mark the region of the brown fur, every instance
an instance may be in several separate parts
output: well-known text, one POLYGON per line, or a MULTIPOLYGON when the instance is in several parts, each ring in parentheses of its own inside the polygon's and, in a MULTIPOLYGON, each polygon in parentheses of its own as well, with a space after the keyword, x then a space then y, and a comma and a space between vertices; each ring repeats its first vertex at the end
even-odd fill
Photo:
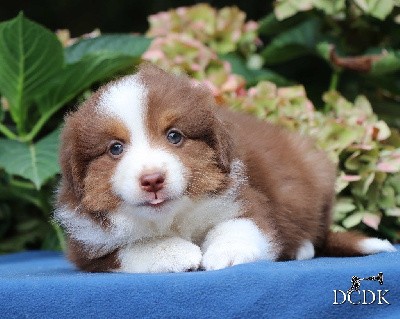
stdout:
POLYGON ((189 186, 186 193, 191 197, 195 197, 209 193, 217 193, 227 187, 226 174, 229 170, 229 153, 230 148, 221 144, 228 143, 222 140, 226 137, 216 121, 212 107, 213 103, 212 96, 202 87, 194 87, 184 76, 171 81, 171 76, 153 67, 141 69, 142 79, 148 90, 148 107, 147 124, 153 144, 165 146, 172 152, 177 154, 189 171, 189 186), (165 143, 165 135, 170 128, 178 128, 184 132, 186 140, 184 147, 177 148, 173 145, 165 143))
POLYGON ((265 228, 264 223, 268 220, 265 232, 269 234, 272 227, 279 235, 278 241, 283 245, 280 259, 293 259, 297 250, 304 239, 310 240, 317 248, 322 246, 328 230, 331 210, 334 194, 335 168, 329 161, 324 153, 315 149, 310 141, 303 137, 289 133, 273 125, 243 114, 233 113, 222 108, 219 113, 222 119, 232 124, 231 136, 233 136, 236 149, 240 151, 239 156, 246 164, 249 183, 245 198, 251 196, 259 199, 247 200, 254 206, 247 210, 245 214, 255 220, 261 228, 265 228), (256 208, 254 203, 264 203, 256 208))
POLYGON ((105 272, 118 269, 120 265, 117 258, 116 259, 117 250, 102 256, 96 257, 91 257, 89 252, 85 250, 85 246, 75 240, 69 239, 68 242, 68 252, 67 257, 75 264, 81 269, 88 272, 105 272))
MULTIPOLYGON (((361 255, 355 245, 363 236, 351 234, 334 234, 329 231, 334 194, 335 168, 322 151, 316 150, 310 140, 288 132, 271 124, 247 115, 233 112, 216 106, 212 95, 203 87, 193 85, 187 78, 172 76, 154 67, 144 65, 139 73, 148 91, 147 101, 148 111, 146 121, 152 144, 166 148, 178 156, 188 171, 188 187, 185 193, 193 198, 219 194, 230 186, 229 172, 232 159, 239 159, 245 164, 247 184, 241 187, 238 197, 243 203, 243 217, 251 218, 279 247, 279 260, 294 259, 297 251, 304 240, 311 240, 319 255, 361 255), (165 134, 172 128, 178 128, 184 133, 185 139, 182 145, 178 147, 165 142, 165 134)), ((98 91, 75 112, 67 117, 63 132, 60 158, 63 177, 60 186, 58 201, 59 205, 66 205, 72 209, 79 206, 81 214, 87 214, 106 229, 111 226, 108 216, 120 205, 121 199, 111 191, 110 179, 119 160, 108 155, 107 148, 111 140, 129 142, 129 131, 119 122, 95 113, 95 106, 106 87, 98 91)), ((118 268, 115 251, 102 256, 89 257, 83 243, 69 240, 69 258, 81 268, 88 271, 104 271, 118 268)))

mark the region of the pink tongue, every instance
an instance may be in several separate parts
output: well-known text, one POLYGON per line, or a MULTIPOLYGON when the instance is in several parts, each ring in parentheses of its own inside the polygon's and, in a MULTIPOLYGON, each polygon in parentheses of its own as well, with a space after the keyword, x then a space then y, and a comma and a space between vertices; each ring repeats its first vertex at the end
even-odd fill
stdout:
POLYGON ((149 203, 152 205, 156 205, 161 203, 164 202, 164 199, 153 199, 155 200, 151 200, 149 203))

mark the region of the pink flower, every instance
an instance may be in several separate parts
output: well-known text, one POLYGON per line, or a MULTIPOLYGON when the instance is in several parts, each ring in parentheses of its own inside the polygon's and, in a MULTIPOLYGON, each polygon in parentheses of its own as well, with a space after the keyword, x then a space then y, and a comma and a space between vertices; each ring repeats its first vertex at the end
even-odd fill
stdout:
POLYGON ((149 50, 144 53, 142 57, 144 59, 149 61, 153 61, 154 62, 158 60, 163 59, 165 58, 165 54, 160 50, 159 50, 153 49, 155 50, 149 50))
POLYGON ((258 28, 258 23, 254 21, 251 20, 247 22, 244 26, 244 32, 249 32, 256 31, 258 28))
POLYGON ((379 171, 389 173, 395 173, 399 171, 399 167, 394 165, 390 163, 384 162, 380 162, 382 163, 378 163, 376 169, 379 171))
POLYGON ((363 216, 362 221, 363 223, 372 228, 376 230, 378 230, 379 225, 381 221, 381 216, 369 213, 367 213, 363 216))

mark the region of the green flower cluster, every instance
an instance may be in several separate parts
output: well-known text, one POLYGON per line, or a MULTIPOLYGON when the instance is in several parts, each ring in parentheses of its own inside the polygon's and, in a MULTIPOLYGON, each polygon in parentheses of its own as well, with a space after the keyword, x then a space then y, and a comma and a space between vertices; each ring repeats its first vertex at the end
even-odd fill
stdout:
MULTIPOLYGON (((350 9, 349 12, 354 18, 362 15, 367 15, 383 20, 392 12, 395 7, 400 7, 400 0, 387 0, 383 1, 369 0, 352 0, 346 5, 346 0, 300 0, 296 1, 288 0, 276 0, 275 5, 275 13, 278 19, 282 20, 292 16, 299 12, 308 11, 314 8, 322 11, 329 15, 334 15, 341 20, 346 14, 346 9, 350 9)), ((400 15, 396 15, 395 20, 398 24, 400 21, 400 15)))

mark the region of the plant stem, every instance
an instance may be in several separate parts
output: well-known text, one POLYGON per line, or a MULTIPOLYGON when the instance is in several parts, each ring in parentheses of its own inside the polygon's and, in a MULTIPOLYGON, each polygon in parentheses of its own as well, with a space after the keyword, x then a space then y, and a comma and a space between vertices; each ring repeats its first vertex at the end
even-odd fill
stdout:
POLYGON ((17 135, 15 134, 4 125, 1 122, 0 125, 0 132, 4 134, 6 137, 10 139, 17 140, 19 139, 17 135))
POLYGON ((338 86, 339 79, 340 73, 338 70, 334 70, 332 74, 329 87, 329 91, 336 91, 338 86))
POLYGON ((10 182, 11 185, 16 187, 21 188, 32 190, 36 190, 36 187, 29 182, 21 181, 13 179, 11 179, 10 182))
MULTIPOLYGON (((331 77, 329 85, 328 92, 333 91, 337 91, 338 87, 339 79, 340 75, 340 71, 336 69, 334 69, 332 74, 331 77)), ((324 113, 327 114, 331 109, 328 103, 325 103, 324 108, 324 113)))
POLYGON ((33 140, 52 115, 56 112, 57 108, 53 108, 52 110, 45 113, 41 116, 32 129, 28 134, 20 138, 20 141, 25 142, 29 142, 33 140))

